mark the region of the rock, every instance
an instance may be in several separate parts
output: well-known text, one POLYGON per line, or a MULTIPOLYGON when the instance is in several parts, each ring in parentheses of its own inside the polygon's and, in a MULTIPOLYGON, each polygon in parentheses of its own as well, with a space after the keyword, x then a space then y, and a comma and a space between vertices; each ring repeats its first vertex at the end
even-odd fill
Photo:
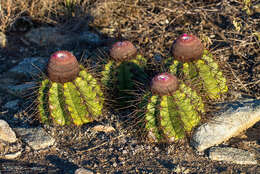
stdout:
POLYGON ((78 42, 81 43, 85 43, 95 46, 97 46, 102 44, 102 40, 101 40, 100 36, 94 33, 88 32, 90 31, 86 31, 82 33, 78 36, 78 42))
POLYGON ((209 153, 209 157, 211 160, 229 162, 227 163, 242 164, 249 165, 253 165, 257 164, 257 161, 254 154, 244 150, 235 148, 228 147, 222 148, 218 147, 214 147, 210 149, 209 153))
POLYGON ((92 128, 92 130, 100 132, 103 132, 108 133, 113 132, 116 130, 111 126, 97 125, 96 126, 92 128))
POLYGON ((0 158, 11 159, 17 158, 17 157, 21 155, 23 150, 22 148, 22 144, 18 141, 14 143, 10 143, 6 142, 0 140, 0 158))
POLYGON ((155 53, 154 56, 154 60, 159 63, 160 62, 161 62, 163 58, 161 54, 157 53, 155 53))
POLYGON ((36 44, 39 46, 56 46, 60 47, 70 42, 74 37, 70 35, 66 35, 61 33, 57 28, 51 27, 41 27, 39 28, 35 28, 26 33, 25 38, 25 39, 34 44, 36 44))
POLYGON ((45 70, 45 68, 48 62, 48 58, 40 57, 33 57, 29 58, 26 58, 22 60, 19 64, 9 70, 6 74, 8 76, 14 77, 17 78, 23 78, 25 77, 29 79, 33 77, 37 77, 41 75, 45 70))
POLYGON ((3 158, 8 159, 14 159, 18 157, 22 154, 22 150, 12 153, 9 153, 4 155, 3 158))
POLYGON ((53 145, 55 141, 55 139, 50 136, 45 132, 43 128, 39 127, 35 128, 14 128, 15 132, 20 136, 22 140, 28 144, 29 146, 35 150, 45 149, 46 148, 53 145))
POLYGON ((26 32, 33 27, 33 23, 31 18, 28 16, 19 16, 21 17, 16 17, 14 21, 10 24, 10 28, 12 32, 20 32, 18 33, 26 32))
POLYGON ((83 168, 80 168, 76 170, 75 173, 76 174, 95 174, 93 172, 87 169, 83 168))
POLYGON ((19 107, 20 100, 19 99, 15 99, 17 100, 13 100, 8 102, 4 105, 4 108, 9 109, 7 110, 18 111, 19 107))
POLYGON ((12 143, 16 142, 17 140, 16 134, 15 133, 6 121, 2 120, 0 120, 0 139, 7 142, 12 143))
POLYGON ((8 93, 17 97, 22 98, 26 96, 30 90, 35 89, 35 88, 37 84, 35 83, 23 83, 25 84, 16 85, 4 86, 0 87, 2 90, 5 89, 7 93, 8 93))
POLYGON ((224 108, 222 112, 213 119, 197 128, 194 132, 192 137, 191 144, 200 152, 212 146, 217 145, 223 142, 228 140, 233 137, 238 135, 259 121, 260 121, 260 100, 246 100, 244 101, 239 101, 231 103, 227 103, 224 108))

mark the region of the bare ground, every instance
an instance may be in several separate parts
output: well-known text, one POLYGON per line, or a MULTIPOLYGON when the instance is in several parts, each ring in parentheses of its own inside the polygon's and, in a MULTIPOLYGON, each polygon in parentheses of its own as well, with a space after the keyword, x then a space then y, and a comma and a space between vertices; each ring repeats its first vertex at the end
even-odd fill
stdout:
MULTIPOLYGON (((50 0, 48 6, 41 1, 37 2, 31 1, 30 5, 17 1, 18 5, 9 0, 11 9, 16 5, 16 10, 5 9, 10 11, 8 18, 1 15, 2 31, 8 35, 8 44, 0 53, 6 57, 1 60, 1 73, 17 64, 22 58, 30 56, 48 56, 52 48, 43 48, 32 45, 26 45, 19 39, 26 31, 11 27, 12 22, 20 15, 30 17, 34 27, 49 25, 59 27, 71 32, 79 32, 82 27, 86 25, 94 32, 98 33, 103 39, 121 40, 127 39, 135 43, 141 53, 149 59, 153 60, 155 56, 166 58, 170 56, 170 48, 173 40, 183 33, 191 33, 200 37, 207 48, 215 55, 228 79, 229 93, 226 100, 230 101, 235 100, 240 95, 259 99, 260 95, 260 69, 259 65, 260 37, 259 7, 256 1, 252 1, 248 4, 244 1, 166 1, 142 0, 128 1, 118 0, 77 1, 71 9, 63 10, 64 4, 50 0), (37 8, 46 8, 44 12, 37 13, 37 8), (23 48, 23 53, 18 51, 23 48)), ((198 154, 190 147, 188 139, 184 141, 169 145, 165 144, 150 144, 139 140, 123 128, 118 121, 118 117, 110 112, 105 117, 100 123, 111 125, 117 130, 111 133, 94 132, 90 130, 96 123, 79 127, 44 127, 56 140, 56 145, 45 150, 35 151, 27 148, 21 157, 15 160, 0 160, 3 172, 10 169, 10 173, 72 173, 79 167, 84 167, 100 173, 238 173, 260 173, 260 165, 252 166, 227 164, 223 162, 213 162, 208 159, 207 154, 198 154)), ((227 142, 222 146, 237 147, 259 153, 260 139, 260 127, 259 123, 242 135, 227 142)), ((29 115, 28 123, 35 127, 41 125, 29 115)), ((1 104, 8 101, 13 97, 5 96, 1 99, 1 104)), ((27 116, 22 112, 17 116, 22 118, 27 116)), ((76 48, 84 53, 85 48, 76 48)), ((106 44, 97 49, 105 49, 106 44)), ((10 116, 2 114, 5 119, 10 116)), ((211 112, 216 112, 212 106, 211 112)), ((2 4, 2 8, 9 7, 2 4)), ((93 52, 98 51, 91 48, 93 52)))

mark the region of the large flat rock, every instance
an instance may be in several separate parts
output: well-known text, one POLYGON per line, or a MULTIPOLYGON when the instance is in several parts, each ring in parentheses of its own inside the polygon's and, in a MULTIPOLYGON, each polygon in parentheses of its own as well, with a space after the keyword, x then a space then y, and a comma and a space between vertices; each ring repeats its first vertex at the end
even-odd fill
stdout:
POLYGON ((55 143, 55 139, 53 138, 44 131, 44 129, 40 127, 36 127, 38 128, 14 128, 15 132, 20 136, 22 140, 28 144, 29 146, 35 150, 45 149, 46 148, 53 145, 55 143))
POLYGON ((230 103, 226 103, 224 109, 215 116, 215 118, 202 125, 196 129, 193 135, 191 143, 198 151, 203 151, 208 148, 221 143, 228 140, 233 137, 238 135, 242 132, 249 128, 259 121, 260 121, 260 100, 245 100, 243 101, 239 101, 230 103))
POLYGON ((257 160, 256 159, 255 154, 249 152, 241 149, 227 147, 225 148, 216 147, 214 147, 210 149, 209 153, 209 157, 211 160, 227 162, 228 163, 238 164, 251 165, 255 165, 257 164, 257 160))

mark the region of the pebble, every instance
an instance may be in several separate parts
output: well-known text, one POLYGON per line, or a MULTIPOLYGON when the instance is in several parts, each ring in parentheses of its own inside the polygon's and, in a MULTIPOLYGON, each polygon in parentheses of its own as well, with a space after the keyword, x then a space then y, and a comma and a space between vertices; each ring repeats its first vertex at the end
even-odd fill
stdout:
POLYGON ((16 142, 17 140, 16 134, 15 133, 6 121, 2 120, 0 120, 0 139, 7 142, 12 143, 16 142))
POLYGON ((9 70, 6 74, 9 76, 17 78, 25 78, 23 77, 30 79, 33 77, 37 77, 43 75, 41 74, 45 71, 45 67, 46 67, 48 62, 48 58, 44 57, 30 57, 24 59, 17 65, 9 70))
POLYGON ((197 128, 194 133, 192 137, 191 143, 197 151, 201 152, 208 148, 221 143, 228 140, 233 137, 238 135, 252 126, 260 120, 260 100, 245 100, 243 101, 239 101, 226 104, 222 112, 213 119, 197 128))
POLYGON ((103 132, 108 133, 114 132, 115 130, 112 126, 104 125, 97 125, 93 127, 92 130, 99 132, 103 132))
POLYGON ((55 139, 48 135, 43 128, 39 127, 35 128, 16 128, 14 129, 17 134, 18 135, 20 136, 22 140, 28 144, 32 149, 36 150, 45 149, 50 146, 51 146, 55 143, 55 139))
POLYGON ((209 154, 209 158, 212 160, 219 161, 223 161, 228 163, 239 164, 252 165, 256 165, 257 163, 257 161, 254 154, 244 150, 235 148, 228 147, 222 148, 218 147, 214 147, 210 149, 209 154))
POLYGON ((80 168, 76 170, 75 173, 76 174, 94 174, 92 171, 84 168, 80 168))

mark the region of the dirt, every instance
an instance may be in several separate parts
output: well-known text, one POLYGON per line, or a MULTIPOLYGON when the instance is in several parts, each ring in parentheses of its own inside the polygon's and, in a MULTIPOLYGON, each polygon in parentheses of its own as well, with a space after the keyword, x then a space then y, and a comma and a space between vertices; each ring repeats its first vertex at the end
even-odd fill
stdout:
MULTIPOLYGON (((107 1, 94 1, 85 18, 75 16, 70 20, 60 22, 56 25, 72 32, 80 32, 81 25, 87 25, 91 31, 99 34, 102 39, 121 40, 126 39, 133 42, 144 56, 152 61, 157 57, 166 58, 170 56, 170 50, 173 40, 183 33, 191 33, 200 37, 205 45, 215 56, 228 80, 229 92, 225 100, 230 101, 237 99, 237 95, 260 99, 259 69, 260 33, 260 14, 254 10, 257 2, 253 0, 248 9, 243 2, 239 1, 153 1, 112 1, 107 1), (86 18, 90 19, 83 24, 82 23, 86 18)), ((27 147, 20 157, 14 160, 8 160, 0 159, 0 173, 73 173, 77 168, 84 167, 99 173, 233 173, 260 173, 260 165, 238 165, 212 161, 208 159, 207 154, 198 154, 189 144, 189 137, 183 141, 170 144, 152 144, 139 139, 121 126, 119 116, 111 111, 107 113, 102 121, 80 127, 72 126, 63 127, 42 125, 33 117, 24 113, 27 105, 22 105, 17 117, 34 127, 41 126, 56 139, 56 145, 40 151, 34 151, 27 147), (117 130, 111 133, 95 132, 91 130, 96 124, 111 125, 117 130)), ((8 41, 7 47, 0 50, 1 58, 0 72, 3 74, 25 57, 38 56, 48 56, 52 52, 51 48, 25 44, 21 39, 25 32, 17 31, 7 31, 8 41)), ((260 144, 259 123, 241 135, 221 145, 241 148, 260 153, 259 148, 260 144)), ((81 47, 75 49, 83 55, 88 48, 93 54, 99 50, 105 50, 110 42, 97 48, 93 47, 81 47)), ((2 94, 0 103, 4 104, 15 97, 2 94)), ((2 108, 1 117, 5 119, 12 117, 12 113, 5 112, 2 108)))

